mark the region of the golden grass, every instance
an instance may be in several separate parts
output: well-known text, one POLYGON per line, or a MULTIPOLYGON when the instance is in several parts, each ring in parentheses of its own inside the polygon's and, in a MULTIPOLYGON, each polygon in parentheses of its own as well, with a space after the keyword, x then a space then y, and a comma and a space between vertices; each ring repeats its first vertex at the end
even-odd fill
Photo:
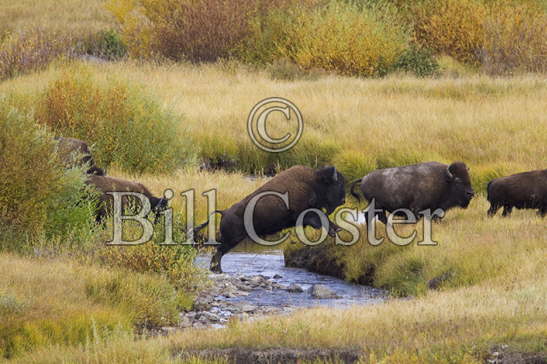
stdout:
POLYGON ((177 297, 172 286, 163 279, 154 275, 136 274, 110 268, 100 268, 81 264, 65 259, 29 259, 3 253, 0 257, 0 345, 0 358, 17 356, 25 352, 52 345, 75 345, 89 343, 94 340, 132 333, 135 325, 147 325, 156 326, 167 325, 173 322, 177 316, 177 297))
MULTIPOLYGON (((193 139, 202 157, 227 156, 237 161, 241 170, 248 171, 256 161, 264 169, 269 158, 252 145, 246 132, 246 120, 251 108, 264 97, 282 96, 294 102, 301 109, 305 123, 304 136, 292 154, 277 156, 282 163, 324 161, 335 164, 350 178, 358 177, 375 168, 432 160, 447 162, 463 159, 470 167, 475 189, 484 190, 486 181, 496 176, 544 167, 547 141, 547 89, 544 77, 539 75, 510 78, 491 78, 480 76, 457 79, 444 78, 438 79, 391 78, 368 80, 330 76, 314 81, 287 82, 272 80, 264 73, 251 71, 232 64, 193 66, 187 65, 155 66, 124 62, 95 67, 100 75, 115 74, 142 84, 160 99, 165 106, 184 116, 181 126, 193 139)), ((0 92, 13 91, 27 94, 43 88, 58 75, 58 68, 47 72, 0 84, 0 92)), ((279 132, 286 124, 277 114, 268 122, 279 132)))
POLYGON ((95 32, 113 27, 114 23, 113 19, 104 7, 104 0, 20 0, 16 1, 8 0, 0 0, 0 40, 3 32, 8 31, 16 31, 30 28, 37 27, 45 31, 61 31, 66 34, 91 34, 95 32))
MULTIPOLYGON (((301 311, 290 316, 247 323, 234 322, 227 330, 189 330, 168 341, 160 340, 127 344, 113 343, 107 347, 94 345, 81 349, 48 349, 29 358, 28 362, 48 362, 46 358, 67 357, 66 362, 124 362, 125 358, 145 358, 156 355, 165 362, 171 362, 170 349, 237 346, 252 347, 322 347, 355 346, 365 349, 364 362, 409 363, 477 363, 485 349, 495 343, 508 343, 532 351, 545 351, 544 338, 547 333, 545 297, 547 279, 544 262, 546 240, 544 222, 531 211, 515 211, 510 219, 486 219, 487 201, 479 195, 466 210, 449 211, 444 221, 434 225, 434 238, 441 243, 438 247, 391 248, 386 242, 377 249, 362 245, 339 251, 338 258, 347 262, 347 278, 357 277, 364 264, 376 263, 375 285, 396 288, 398 293, 421 295, 414 300, 393 300, 385 304, 341 310, 320 309, 301 311), (448 269, 456 273, 438 292, 425 291, 425 283, 448 269)), ((544 77, 539 75, 510 78, 490 78, 481 76, 420 80, 412 78, 393 78, 367 80, 328 76, 315 81, 286 82, 271 80, 266 73, 249 70, 230 63, 198 66, 185 65, 155 66, 124 62, 95 66, 99 77, 114 73, 142 84, 167 107, 184 116, 184 128, 205 155, 226 153, 235 157, 253 153, 244 128, 248 112, 257 101, 270 96, 283 96, 296 103, 303 113, 306 125, 304 141, 310 138, 315 143, 336 145, 332 162, 351 178, 377 167, 430 160, 445 162, 464 160, 470 168, 475 188, 482 193, 487 180, 496 176, 545 167, 547 136, 547 89, 544 77)), ((128 176, 111 169, 109 174, 141 181, 158 195, 166 188, 173 188, 177 194, 189 188, 196 188, 197 224, 206 218, 205 201, 200 192, 218 187, 218 208, 224 208, 239 200, 265 181, 244 179, 244 173, 199 173, 190 166, 171 175, 128 176)), ((21 95, 30 95, 45 88, 59 73, 59 67, 52 67, 49 71, 0 83, 0 93, 14 92, 21 95)), ((176 211, 182 212, 182 199, 178 194, 172 205, 176 211)))
POLYGON ((143 342, 115 341, 107 346, 99 344, 80 349, 51 348, 20 358, 23 363, 52 363, 62 358, 60 362, 81 363, 134 362, 138 359, 150 363, 150 354, 154 355, 160 363, 178 363, 169 353, 191 349, 236 347, 259 348, 274 348, 281 347, 304 348, 355 347, 364 350, 363 363, 481 363, 487 350, 494 344, 509 344, 513 350, 532 351, 545 351, 544 340, 547 330, 545 301, 547 289, 545 265, 535 259, 531 259, 512 276, 488 281, 481 285, 442 292, 431 292, 427 296, 411 300, 392 300, 384 304, 349 308, 345 310, 321 308, 302 310, 285 317, 276 317, 245 323, 234 321, 226 330, 187 330, 170 338, 143 342))

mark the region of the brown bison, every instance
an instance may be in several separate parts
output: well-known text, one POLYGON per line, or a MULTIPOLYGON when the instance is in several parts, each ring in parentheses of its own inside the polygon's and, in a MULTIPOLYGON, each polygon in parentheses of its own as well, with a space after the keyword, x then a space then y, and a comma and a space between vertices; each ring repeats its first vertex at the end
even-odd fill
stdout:
POLYGON ((106 176, 89 175, 86 181, 86 185, 94 186, 100 194, 99 199, 99 205, 96 212, 96 219, 98 223, 102 222, 104 218, 112 208, 113 196, 107 193, 110 192, 132 192, 144 194, 148 199, 150 203, 152 212, 154 212, 156 221, 159 217, 160 213, 168 207, 168 201, 167 199, 155 197, 145 186, 140 183, 134 182, 112 177, 106 176))
POLYGON ((503 207, 502 216, 507 216, 511 214, 513 206, 519 209, 538 209, 538 214, 543 217, 547 212, 547 169, 520 173, 509 176, 494 179, 487 184, 487 199, 491 205, 487 213, 490 217, 495 215, 499 208, 503 207))
POLYGON ((432 214, 437 208, 445 211, 456 206, 466 208, 474 195, 466 165, 462 162, 454 162, 450 166, 436 162, 427 162, 413 165, 375 170, 362 178, 351 183, 351 194, 359 200, 359 195, 354 191, 354 187, 359 183, 362 192, 366 200, 370 202, 374 200, 375 208, 381 211, 376 214, 383 223, 387 223, 386 210, 391 213, 398 209, 409 209, 416 217, 420 211, 429 209, 432 214))
MULTIPOLYGON (((253 228, 256 235, 262 237, 280 232, 284 229, 296 226, 299 215, 304 211, 311 208, 326 210, 327 215, 331 213, 339 206, 345 202, 344 177, 332 166, 316 169, 303 166, 295 166, 278 174, 254 192, 229 208, 219 212, 222 216, 220 223, 219 245, 212 259, 210 267, 211 271, 221 273, 221 257, 250 235, 249 225, 253 228), (270 192, 275 192, 281 194, 286 194, 286 202, 279 197, 269 194, 261 195, 270 192), (247 206, 256 202, 254 213, 251 209, 249 215, 245 214, 247 206)), ((311 226, 318 229, 322 226, 320 217, 314 213, 307 213, 302 222, 302 226, 311 226)), ((329 221, 328 233, 332 236, 341 228, 329 221)), ((193 229, 195 233, 207 225, 209 221, 193 229)))
POLYGON ((56 149, 61 161, 66 168, 83 167, 87 168, 86 173, 103 176, 106 173, 101 169, 96 166, 87 144, 81 140, 73 138, 58 137, 54 139, 57 141, 57 149, 56 149))

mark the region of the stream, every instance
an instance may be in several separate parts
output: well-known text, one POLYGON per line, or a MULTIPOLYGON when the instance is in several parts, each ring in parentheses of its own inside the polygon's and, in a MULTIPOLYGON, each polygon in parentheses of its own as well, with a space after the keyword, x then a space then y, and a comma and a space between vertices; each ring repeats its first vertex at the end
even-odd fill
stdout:
MULTIPOLYGON (((339 279, 310 272, 303 269, 285 267, 282 251, 269 251, 271 252, 251 253, 234 252, 226 254, 222 260, 223 274, 209 274, 212 285, 198 295, 192 309, 181 313, 178 327, 164 328, 167 333, 176 330, 190 327, 199 328, 223 328, 231 319, 250 320, 270 315, 286 314, 296 309, 320 306, 341 309, 354 305, 367 305, 383 302, 386 298, 385 290, 349 283, 339 279)), ((199 255, 194 262, 199 267, 208 269, 211 255, 199 255)))
MULTIPOLYGON (((349 283, 340 279, 311 272, 298 268, 285 267, 283 254, 280 250, 261 253, 227 253, 222 260, 222 267, 225 274, 238 277, 245 276, 251 277, 261 275, 281 285, 289 286, 294 283, 298 285, 305 291, 301 293, 293 293, 283 290, 253 290, 248 296, 227 298, 228 301, 249 303, 254 305, 308 307, 320 306, 343 307, 357 304, 361 305, 382 302, 385 298, 385 291, 376 288, 349 283), (321 299, 313 298, 307 291, 315 284, 327 286, 341 298, 335 299, 321 299)), ((196 260, 196 265, 207 269, 211 256, 199 256, 196 260)))

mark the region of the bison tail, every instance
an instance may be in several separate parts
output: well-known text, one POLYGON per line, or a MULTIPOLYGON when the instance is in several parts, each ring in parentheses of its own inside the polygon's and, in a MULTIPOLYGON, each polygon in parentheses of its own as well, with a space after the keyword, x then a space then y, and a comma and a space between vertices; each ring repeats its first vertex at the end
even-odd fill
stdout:
POLYGON ((491 193, 490 189, 492 182, 493 181, 489 181, 486 188, 487 194, 487 200, 490 201, 491 193))
POLYGON ((211 218, 214 214, 218 213, 222 215, 224 214, 224 211, 222 210, 214 210, 209 216, 208 220, 205 222, 197 226, 193 229, 193 233, 195 234, 201 230, 209 224, 211 218))
POLYGON ((361 178, 352 182, 350 186, 350 191, 351 195, 357 199, 358 203, 360 202, 360 198, 359 194, 354 191, 356 185, 362 182, 362 178, 361 178))

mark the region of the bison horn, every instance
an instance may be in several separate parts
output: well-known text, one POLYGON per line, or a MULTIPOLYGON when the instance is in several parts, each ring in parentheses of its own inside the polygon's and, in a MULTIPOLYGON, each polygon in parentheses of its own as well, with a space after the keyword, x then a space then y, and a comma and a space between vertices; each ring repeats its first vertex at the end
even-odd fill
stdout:
POLYGON ((336 183, 338 180, 338 175, 335 167, 333 167, 333 179, 336 183))
POLYGON ((447 172, 447 176, 449 180, 452 180, 454 176, 453 175, 450 170, 450 166, 448 166, 446 172, 447 172))

